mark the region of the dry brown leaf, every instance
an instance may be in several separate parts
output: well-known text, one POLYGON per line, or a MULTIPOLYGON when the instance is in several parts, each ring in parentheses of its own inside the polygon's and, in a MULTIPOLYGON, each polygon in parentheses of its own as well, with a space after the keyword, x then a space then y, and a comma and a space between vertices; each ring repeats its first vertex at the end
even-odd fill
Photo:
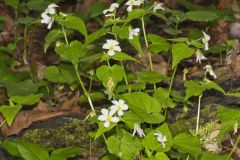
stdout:
POLYGON ((240 54, 239 54, 236 59, 236 64, 234 70, 235 73, 237 78, 240 78, 240 54))
POLYGON ((62 104, 60 109, 63 110, 71 110, 72 107, 77 105, 77 104, 79 97, 79 92, 76 92, 74 96, 70 99, 65 101, 66 102, 62 102, 64 103, 62 104))

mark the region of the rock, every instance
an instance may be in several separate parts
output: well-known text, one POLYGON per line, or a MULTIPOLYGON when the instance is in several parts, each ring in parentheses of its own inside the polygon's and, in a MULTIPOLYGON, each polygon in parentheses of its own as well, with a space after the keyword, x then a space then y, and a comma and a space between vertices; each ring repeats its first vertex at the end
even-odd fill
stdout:
POLYGON ((230 24, 230 34, 232 37, 233 38, 240 39, 240 22, 234 22, 230 24))

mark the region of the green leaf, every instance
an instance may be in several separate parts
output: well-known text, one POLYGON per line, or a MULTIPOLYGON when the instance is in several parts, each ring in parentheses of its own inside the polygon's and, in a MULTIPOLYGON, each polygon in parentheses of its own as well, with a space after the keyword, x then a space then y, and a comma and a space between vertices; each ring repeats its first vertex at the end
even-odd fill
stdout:
POLYGON ((156 99, 150 96, 145 93, 141 92, 135 92, 131 93, 127 93, 122 95, 122 97, 126 102, 126 104, 128 104, 130 110, 144 121, 148 123, 161 123, 164 119, 164 117, 160 114, 161 108, 161 106, 156 99))
POLYGON ((134 9, 130 12, 128 12, 128 17, 123 21, 125 22, 124 25, 125 25, 135 19, 139 19, 140 18, 145 14, 145 10, 141 9, 134 9))
POLYGON ((40 94, 29 94, 31 95, 23 96, 14 96, 9 99, 9 101, 22 105, 32 105, 38 102, 39 102, 40 98, 44 95, 40 94))
POLYGON ((12 123, 15 117, 20 110, 21 110, 22 106, 20 105, 10 106, 4 105, 0 107, 0 111, 4 117, 8 125, 11 126, 12 123))
POLYGON ((209 152, 203 152, 201 158, 201 160, 226 160, 228 156, 226 155, 219 155, 209 152))
POLYGON ((120 39, 128 39, 129 37, 129 26, 127 25, 125 26, 120 26, 122 27, 118 26, 113 26, 112 29, 112 33, 117 34, 118 35, 120 39))
MULTIPOLYGON (((179 43, 182 42, 187 42, 189 39, 185 37, 181 37, 179 38, 167 39, 170 41, 179 43)), ((201 33, 201 35, 202 35, 202 34, 201 33)))
POLYGON ((147 71, 143 72, 137 72, 136 75, 137 73, 137 77, 140 82, 144 82, 151 83, 151 84, 158 83, 162 81, 168 81, 169 79, 169 78, 165 76, 160 74, 160 73, 150 71, 147 71))
POLYGON ((86 56, 80 59, 79 62, 87 63, 91 63, 90 64, 95 61, 102 58, 100 57, 103 57, 103 53, 97 53, 99 54, 95 54, 87 56, 86 56))
POLYGON ((121 143, 119 139, 119 137, 114 135, 115 136, 111 136, 107 139, 106 143, 107 147, 109 153, 116 155, 118 155, 120 151, 120 147, 121 143))
POLYGON ((172 145, 173 141, 172 142, 172 138, 168 125, 165 123, 158 128, 148 133, 144 138, 142 142, 142 145, 153 151, 161 152, 165 152, 169 151, 172 145), (165 147, 163 147, 162 143, 158 141, 157 140, 157 136, 155 136, 153 135, 159 131, 164 136, 166 136, 167 140, 165 143, 165 147))
POLYGON ((116 87, 117 83, 121 81, 122 80, 124 75, 124 72, 121 67, 122 66, 116 65, 111 66, 113 67, 109 67, 105 65, 103 65, 99 67, 96 71, 97 78, 103 83, 104 87, 108 89, 109 86, 108 85, 109 80, 111 80, 112 79, 114 84, 113 85, 111 89, 112 90, 116 87))
POLYGON ((168 51, 170 48, 170 44, 166 42, 161 42, 163 43, 160 43, 156 44, 158 43, 152 44, 150 45, 148 49, 149 51, 155 53, 164 52, 168 52, 168 51))
POLYGON ((217 111, 221 121, 221 131, 218 136, 218 140, 219 139, 221 140, 224 136, 227 133, 234 130, 234 126, 236 123, 240 124, 240 110, 236 109, 227 108, 222 106, 218 106, 217 111))
POLYGON ((167 155, 163 152, 157 152, 155 156, 156 159, 159 160, 170 160, 167 155))
POLYGON ((48 6, 48 2, 44 0, 31 0, 27 2, 27 5, 30 10, 41 11, 41 12, 45 10, 48 6))
POLYGON ((85 52, 83 50, 83 46, 81 42, 75 40, 70 43, 70 45, 62 44, 58 47, 56 47, 56 53, 60 55, 63 59, 71 61, 74 64, 78 64, 80 58, 84 56, 85 54, 85 52))
POLYGON ((87 45, 93 42, 101 37, 105 35, 109 32, 109 28, 102 28, 92 33, 86 37, 85 45, 87 45))
POLYGON ((26 160, 49 160, 48 150, 43 148, 40 146, 36 144, 22 140, 18 140, 18 150, 22 157, 26 160))
POLYGON ((54 29, 50 31, 45 38, 44 50, 45 54, 47 50, 50 45, 58 39, 62 37, 63 37, 61 30, 57 29, 54 29))
POLYGON ((139 38, 140 37, 134 37, 133 39, 129 40, 129 42, 138 52, 138 54, 143 54, 142 48, 141 45, 139 38))
POLYGON ((177 149, 179 152, 184 153, 188 153, 194 157, 195 158, 197 158, 201 153, 201 145, 199 139, 196 137, 191 136, 185 133, 181 133, 177 135, 173 138, 173 148, 177 149))
POLYGON ((71 84, 75 81, 77 80, 76 74, 72 65, 62 64, 61 65, 57 67, 58 66, 51 66, 47 67, 44 71, 44 76, 48 81, 56 83, 66 83, 71 84))
POLYGON ((108 128, 104 127, 103 123, 104 124, 103 122, 99 122, 98 125, 98 129, 95 135, 94 140, 95 140, 105 133, 106 132, 107 132, 116 126, 116 123, 111 123, 109 127, 108 128))
POLYGON ((164 28, 163 31, 168 34, 174 36, 176 36, 182 33, 183 32, 179 29, 172 28, 170 27, 171 28, 167 27, 169 28, 164 28))
POLYGON ((122 52, 119 52, 115 53, 115 55, 111 57, 112 59, 120 61, 127 60, 138 62, 140 62, 138 60, 127 54, 122 52))
POLYGON ((142 149, 143 148, 141 143, 139 139, 138 138, 134 138, 130 133, 126 132, 124 132, 124 134, 122 138, 121 137, 121 141, 120 148, 121 156, 119 156, 120 158, 125 159, 134 159, 138 154, 139 156, 139 153, 142 149))
POLYGON ((18 157, 22 157, 21 156, 18 150, 17 145, 14 141, 8 140, 4 141, 2 141, 1 144, 7 151, 10 155, 18 157))
POLYGON ((65 19, 63 19, 59 20, 59 23, 67 27, 67 28, 75 30, 79 32, 85 36, 86 38, 88 34, 87 31, 85 24, 82 19, 78 18, 80 17, 72 16, 66 16, 65 19))
POLYGON ((144 90, 146 87, 145 83, 133 83, 135 84, 121 85, 120 87, 120 84, 117 88, 117 91, 120 92, 124 92, 128 90, 133 91, 135 91, 144 90))
POLYGON ((190 48, 184 43, 177 43, 173 45, 172 48, 172 54, 173 58, 172 63, 172 69, 176 67, 176 65, 182 61, 183 59, 191 57, 193 53, 194 49, 190 48))
POLYGON ((9 6, 13 8, 17 8, 19 4, 19 0, 4 0, 4 3, 9 6))
POLYGON ((91 17, 93 18, 103 14, 103 10, 107 8, 108 7, 107 3, 101 2, 96 2, 90 6, 91 17))
POLYGON ((228 93, 226 94, 227 96, 236 97, 240 98, 240 92, 236 93, 228 93))
POLYGON ((149 47, 148 50, 154 53, 158 53, 163 51, 167 52, 170 48, 170 45, 167 41, 166 43, 166 39, 157 35, 153 34, 149 34, 148 37, 149 41, 153 42, 152 43, 149 47))
POLYGON ((200 85, 202 84, 197 81, 189 80, 191 81, 185 81, 184 85, 186 88, 186 94, 185 99, 188 99, 193 96, 198 96, 202 94, 205 90, 205 88, 200 85))
POLYGON ((36 93, 38 90, 37 86, 30 80, 24 80, 26 81, 15 82, 11 82, 7 83, 6 81, 5 85, 7 89, 8 95, 9 97, 16 96, 24 96, 36 93))
POLYGON ((147 35, 148 40, 152 43, 156 43, 156 44, 166 41, 166 39, 158 35, 154 34, 148 34, 148 37, 147 35))
POLYGON ((168 94, 169 94, 167 89, 162 88, 158 88, 158 89, 154 91, 154 96, 158 101, 162 108, 173 108, 177 105, 172 101, 174 100, 170 99, 168 94))
POLYGON ((202 82, 190 80, 191 81, 186 81, 184 84, 184 85, 186 88, 186 94, 185 99, 187 99, 193 96, 198 96, 200 95, 206 90, 214 89, 224 94, 225 94, 225 91, 218 85, 214 82, 212 81, 202 82))
POLYGON ((109 137, 107 140, 107 147, 109 152, 113 154, 122 159, 134 159, 136 155, 138 155, 140 151, 142 148, 142 146, 139 139, 132 137, 132 135, 127 132, 124 131, 123 135, 119 140, 119 137, 114 135, 114 136, 109 137))
POLYGON ((55 150, 51 153, 50 160, 68 160, 68 158, 72 158, 76 156, 80 151, 80 148, 76 147, 69 147, 65 148, 60 148, 55 150))
POLYGON ((191 11, 186 13, 186 17, 190 20, 194 21, 207 22, 217 20, 219 18, 218 15, 212 12, 204 11, 191 11))

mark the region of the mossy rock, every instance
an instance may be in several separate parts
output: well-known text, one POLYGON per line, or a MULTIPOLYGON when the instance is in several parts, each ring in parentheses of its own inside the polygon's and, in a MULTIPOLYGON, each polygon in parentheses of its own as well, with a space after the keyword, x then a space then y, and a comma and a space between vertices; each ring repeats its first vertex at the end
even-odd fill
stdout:
POLYGON ((81 148, 80 156, 81 160, 82 158, 87 159, 91 156, 92 157, 98 157, 97 159, 103 155, 106 151, 103 140, 99 139, 95 142, 88 134, 88 132, 91 131, 95 130, 96 126, 91 124, 88 122, 76 117, 60 117, 53 119, 45 122, 37 123, 28 129, 22 134, 21 138, 40 145, 44 147, 51 149, 49 150, 53 149, 72 146, 76 146, 81 148))

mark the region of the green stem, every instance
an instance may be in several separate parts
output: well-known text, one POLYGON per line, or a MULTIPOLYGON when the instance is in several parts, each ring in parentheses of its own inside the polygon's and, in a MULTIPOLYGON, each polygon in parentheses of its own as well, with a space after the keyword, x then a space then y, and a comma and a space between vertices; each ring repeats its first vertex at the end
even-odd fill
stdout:
POLYGON ((168 93, 168 96, 170 96, 172 88, 173 83, 175 76, 178 65, 176 66, 175 66, 173 74, 171 80, 168 93))
POLYGON ((64 26, 62 24, 62 30, 65 40, 66 44, 69 45, 68 39, 66 33, 64 26))
POLYGON ((84 85, 80 76, 79 72, 78 71, 78 67, 77 66, 73 64, 74 66, 75 72, 76 74, 82 89, 83 89, 84 93, 87 98, 90 105, 91 109, 93 112, 94 113, 95 113, 95 109, 94 108, 89 94, 84 86, 84 85))
POLYGON ((6 120, 4 120, 0 125, 0 129, 4 124, 5 122, 6 124, 6 120))
POLYGON ((102 134, 105 144, 107 145, 107 140, 105 134, 102 134))
POLYGON ((201 106, 201 101, 202 95, 200 95, 198 101, 198 106, 197 117, 196 130, 196 134, 198 134, 199 128, 200 114, 201 108, 200 110, 201 106))
POLYGON ((237 147, 239 142, 240 142, 240 135, 239 135, 231 151, 228 156, 227 160, 229 160, 231 157, 233 153, 237 147))
MULTIPOLYGON (((148 44, 146 33, 144 20, 144 16, 143 15, 141 19, 142 23, 142 28, 144 36, 145 43, 147 50, 149 45, 148 44)), ((150 71, 153 71, 153 67, 151 54, 148 50, 148 55, 150 66, 150 71)))
MULTIPOLYGON (((74 67, 75 71, 76 74, 79 81, 79 83, 84 92, 84 94, 87 98, 92 111, 94 115, 96 115, 95 108, 94 110, 93 104, 91 98, 84 85, 80 75, 78 71, 78 65, 77 65, 73 63, 72 63, 74 67)), ((63 24, 62 26, 62 32, 63 34, 67 45, 69 45, 69 44, 65 30, 63 24)))

